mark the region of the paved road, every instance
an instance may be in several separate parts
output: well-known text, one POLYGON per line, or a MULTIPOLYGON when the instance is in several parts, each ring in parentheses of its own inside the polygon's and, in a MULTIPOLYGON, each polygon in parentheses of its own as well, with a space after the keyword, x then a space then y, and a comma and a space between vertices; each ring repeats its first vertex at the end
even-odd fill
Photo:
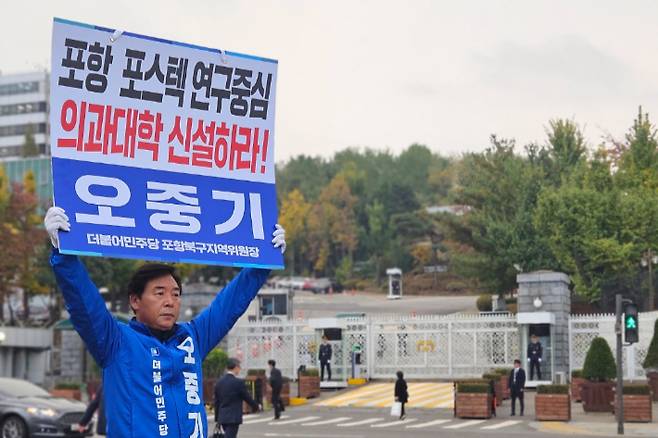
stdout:
POLYGON ((378 314, 400 314, 404 315, 413 314, 450 314, 458 312, 477 312, 475 305, 477 297, 473 296, 406 296, 399 300, 388 300, 385 295, 359 292, 354 294, 346 293, 328 295, 311 293, 306 291, 295 291, 293 310, 295 317, 321 317, 334 316, 340 312, 378 314))
MULTIPOLYGON (((330 409, 313 406, 303 406, 284 412, 289 416, 273 422, 270 412, 246 417, 239 436, 243 438, 281 437, 300 438, 357 438, 442 437, 459 436, 463 437, 500 436, 526 436, 537 431, 531 425, 533 419, 529 417, 510 417, 488 420, 461 420, 452 418, 452 411, 444 409, 436 410, 410 409, 406 419, 402 421, 387 415, 387 410, 358 408, 340 408, 330 409)), ((541 433, 542 437, 559 436, 541 433)))

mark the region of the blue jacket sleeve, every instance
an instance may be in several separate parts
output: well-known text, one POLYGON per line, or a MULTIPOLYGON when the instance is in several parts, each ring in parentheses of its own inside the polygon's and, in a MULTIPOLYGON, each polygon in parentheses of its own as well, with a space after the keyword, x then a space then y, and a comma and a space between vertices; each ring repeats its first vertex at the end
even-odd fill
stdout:
POLYGON ((120 337, 118 324, 106 307, 105 303, 96 287, 90 279, 82 262, 76 256, 60 254, 55 248, 51 255, 50 261, 58 284, 63 294, 67 311, 69 312, 72 324, 85 343, 91 354, 100 366, 104 368, 111 362, 117 350, 120 337))
POLYGON ((269 275, 270 271, 265 269, 244 268, 225 288, 220 291, 211 304, 189 323, 196 334, 200 357, 204 358, 219 342, 228 332, 247 309, 250 303, 257 294, 269 275))

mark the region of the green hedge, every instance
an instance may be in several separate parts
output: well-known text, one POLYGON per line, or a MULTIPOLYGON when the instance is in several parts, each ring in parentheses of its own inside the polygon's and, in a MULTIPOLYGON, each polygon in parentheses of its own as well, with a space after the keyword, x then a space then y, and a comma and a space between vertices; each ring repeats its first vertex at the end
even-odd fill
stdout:
POLYGON ((650 387, 645 384, 625 384, 623 387, 623 394, 628 395, 650 395, 650 387))
POLYGON ((77 390, 81 389, 81 383, 75 382, 60 382, 55 385, 55 389, 68 390, 77 390))
POLYGON ((569 394, 569 385, 551 384, 553 385, 539 385, 537 388, 537 394, 569 394))
POLYGON ((496 374, 505 376, 509 376, 513 370, 513 368, 498 368, 493 371, 496 373, 496 374))
POLYGON ((583 378, 583 370, 581 369, 574 369, 576 370, 572 370, 571 375, 572 378, 583 378))
POLYGON ((489 381, 493 380, 496 381, 500 379, 500 374, 497 374, 492 372, 490 373, 486 373, 482 375, 482 378, 485 380, 489 381))
POLYGON ((221 376, 224 371, 228 361, 228 356, 226 352, 219 348, 215 348, 208 354, 202 364, 203 378, 217 378, 221 376))
POLYGON ((490 385, 487 383, 482 384, 474 383, 461 383, 457 385, 457 393, 490 393, 490 385))
POLYGON ((305 370, 300 372, 301 377, 302 376, 315 377, 319 376, 319 370, 316 368, 306 368, 305 370))
POLYGON ((658 318, 655 322, 653 335, 647 354, 642 366, 646 369, 658 369, 658 318))
POLYGON ((587 380, 594 381, 608 381, 616 378, 616 365, 610 348, 605 338, 597 337, 592 342, 588 351, 583 369, 583 375, 587 380))
POLYGON ((487 312, 492 311, 492 298, 490 294, 482 294, 477 298, 476 305, 477 309, 482 312, 487 312))

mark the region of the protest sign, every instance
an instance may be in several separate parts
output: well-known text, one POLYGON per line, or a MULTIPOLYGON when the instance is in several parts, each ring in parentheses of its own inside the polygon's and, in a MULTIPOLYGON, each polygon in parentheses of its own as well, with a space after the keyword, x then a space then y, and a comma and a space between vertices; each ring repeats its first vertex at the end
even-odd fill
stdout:
POLYGON ((53 26, 51 90, 51 146, 55 204, 65 210, 72 224, 70 233, 61 233, 60 244, 62 253, 236 266, 283 268, 283 259, 278 249, 272 248, 271 237, 277 218, 274 155, 274 117, 277 62, 273 60, 150 37, 56 18, 53 26))

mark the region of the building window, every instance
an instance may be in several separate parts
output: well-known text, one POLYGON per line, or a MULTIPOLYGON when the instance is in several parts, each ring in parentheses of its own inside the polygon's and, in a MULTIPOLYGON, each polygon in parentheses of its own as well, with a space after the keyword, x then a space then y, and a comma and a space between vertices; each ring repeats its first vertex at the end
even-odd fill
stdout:
POLYGON ((31 93, 39 91, 39 81, 31 81, 29 82, 22 82, 6 84, 0 85, 0 96, 2 96, 31 93))
POLYGON ((25 114, 33 113, 46 112, 46 102, 33 102, 31 103, 25 103, 6 105, 0 106, 0 116, 5 116, 25 114))
POLYGON ((35 134, 46 133, 46 123, 39 123, 37 124, 30 124, 18 125, 4 126, 0 127, 0 137, 5 136, 12 136, 23 135, 27 134, 30 126, 32 127, 32 133, 35 134))

